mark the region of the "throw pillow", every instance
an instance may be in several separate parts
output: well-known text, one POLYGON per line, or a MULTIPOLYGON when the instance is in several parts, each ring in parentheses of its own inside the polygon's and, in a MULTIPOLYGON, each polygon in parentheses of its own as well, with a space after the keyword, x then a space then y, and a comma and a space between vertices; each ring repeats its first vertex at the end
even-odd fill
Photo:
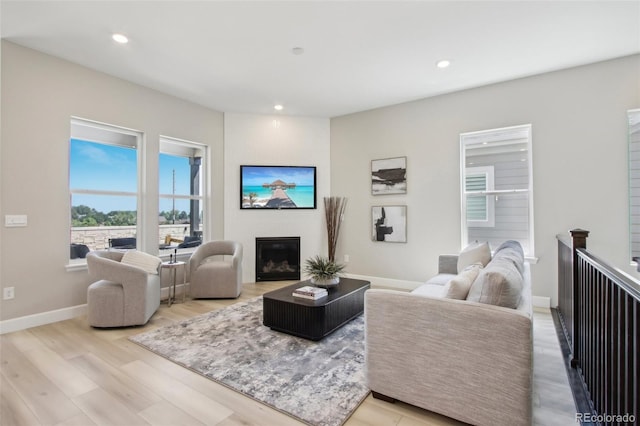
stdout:
POLYGON ((476 263, 480 263, 485 267, 491 260, 491 251, 488 242, 481 243, 473 243, 462 250, 458 257, 457 270, 458 274, 461 272, 467 267, 476 263))
POLYGON ((524 283, 523 278, 516 266, 510 260, 504 259, 496 259, 494 258, 489 265, 480 272, 477 278, 472 285, 466 300, 476 302, 506 307, 514 309, 518 307, 521 297, 524 283))
POLYGON ((502 243, 495 252, 492 259, 501 258, 509 260, 514 264, 521 274, 525 273, 524 272, 524 253, 521 244, 518 242, 513 240, 509 240, 502 243))
POLYGON ((158 274, 158 267, 162 261, 157 257, 140 251, 134 250, 128 250, 123 256, 120 263, 126 264, 140 268, 151 274, 158 274))
POLYGON ((463 300, 465 300, 472 285, 478 276, 482 265, 479 263, 468 267, 462 272, 450 280, 445 284, 443 292, 445 298, 463 300))

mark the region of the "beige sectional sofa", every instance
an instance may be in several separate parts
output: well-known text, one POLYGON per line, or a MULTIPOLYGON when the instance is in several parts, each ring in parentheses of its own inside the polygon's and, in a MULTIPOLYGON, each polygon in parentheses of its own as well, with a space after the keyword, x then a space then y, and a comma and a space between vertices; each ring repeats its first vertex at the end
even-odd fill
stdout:
POLYGON ((368 290, 365 296, 366 377, 375 397, 402 401, 473 425, 530 425, 532 418, 531 400, 532 372, 532 327, 531 284, 529 264, 525 262, 519 243, 509 242, 502 245, 489 262, 481 268, 475 265, 460 264, 459 260, 469 255, 463 252, 458 256, 445 255, 440 257, 439 275, 412 292, 376 289, 368 290), (461 297, 452 288, 452 278, 470 286, 466 300, 452 299, 444 296, 461 297))

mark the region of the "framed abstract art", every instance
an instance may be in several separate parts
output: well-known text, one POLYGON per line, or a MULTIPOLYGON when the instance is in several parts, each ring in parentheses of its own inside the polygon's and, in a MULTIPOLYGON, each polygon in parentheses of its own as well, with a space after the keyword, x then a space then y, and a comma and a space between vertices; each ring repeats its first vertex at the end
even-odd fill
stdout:
POLYGON ((397 158, 380 159, 371 161, 371 171, 372 195, 400 194, 407 194, 407 181, 406 177, 407 165, 407 157, 395 157, 397 158))
POLYGON ((382 242, 394 242, 405 243, 407 240, 407 206, 401 205, 397 206, 372 206, 372 210, 371 214, 372 222, 371 233, 373 241, 382 242))

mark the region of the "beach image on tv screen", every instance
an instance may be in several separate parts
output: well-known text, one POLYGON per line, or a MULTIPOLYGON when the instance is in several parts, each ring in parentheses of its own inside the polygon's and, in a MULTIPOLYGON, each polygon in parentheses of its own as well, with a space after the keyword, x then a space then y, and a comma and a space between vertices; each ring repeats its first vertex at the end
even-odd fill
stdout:
POLYGON ((242 195, 241 208, 269 208, 273 209, 290 208, 315 208, 315 167, 249 166, 241 166, 242 195))

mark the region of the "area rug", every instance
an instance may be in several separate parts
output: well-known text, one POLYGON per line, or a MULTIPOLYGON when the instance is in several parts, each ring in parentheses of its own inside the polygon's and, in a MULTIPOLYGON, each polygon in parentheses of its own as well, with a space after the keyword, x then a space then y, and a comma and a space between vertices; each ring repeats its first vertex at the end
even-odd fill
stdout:
POLYGON ((151 331, 130 337, 130 340, 176 363, 311 425, 336 426, 343 424, 369 393, 364 376, 364 320, 362 315, 347 324, 319 342, 315 342, 274 331, 262 325, 262 297, 250 300, 151 331))

